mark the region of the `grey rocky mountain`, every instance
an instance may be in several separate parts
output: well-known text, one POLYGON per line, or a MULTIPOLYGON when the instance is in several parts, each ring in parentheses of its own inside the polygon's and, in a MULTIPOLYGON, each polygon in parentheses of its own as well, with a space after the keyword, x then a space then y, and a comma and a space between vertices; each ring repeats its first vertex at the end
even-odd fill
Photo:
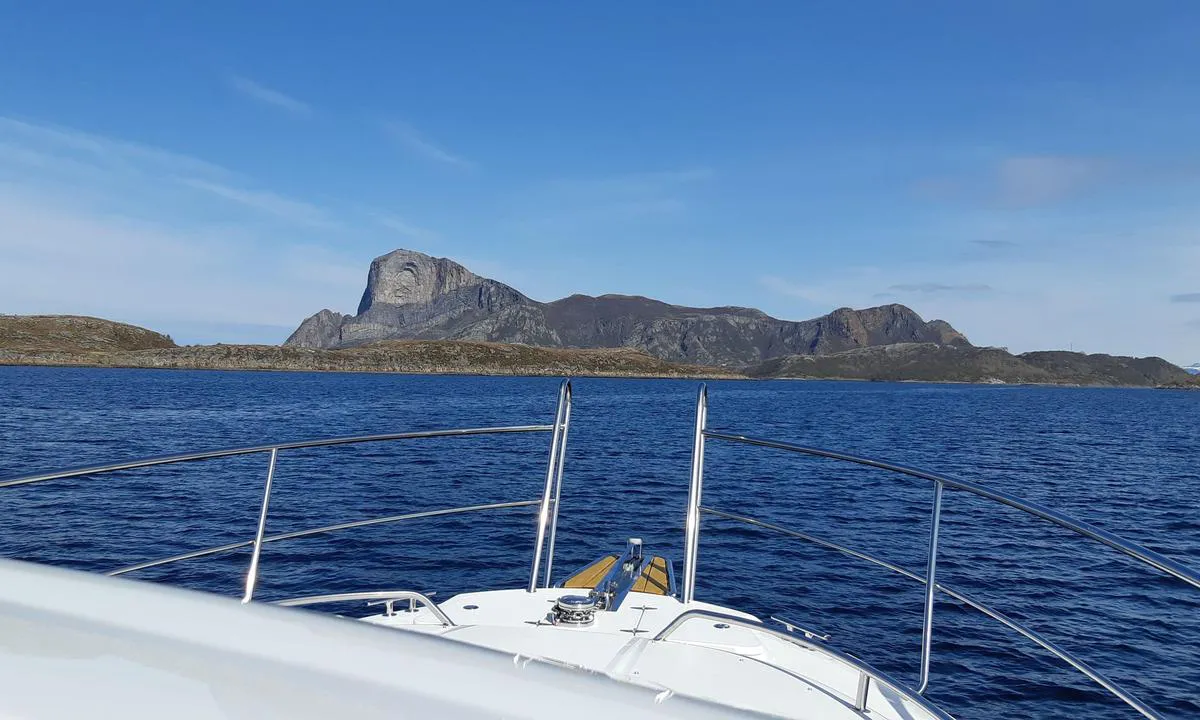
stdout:
POLYGON ((1158 357, 1140 358, 1059 351, 1040 351, 1014 355, 1001 348, 927 343, 899 343, 883 346, 864 347, 825 355, 795 355, 773 358, 746 370, 751 377, 834 378, 874 380, 909 380, 943 382, 1064 383, 1107 386, 1156 386, 1183 382, 1190 378, 1183 370, 1158 357))
POLYGON ((548 303, 534 301, 508 285, 476 275, 454 261, 400 249, 373 260, 357 314, 350 316, 324 309, 304 321, 284 345, 308 348, 343 348, 386 339, 448 339, 519 343, 537 346, 579 348, 627 347, 638 349, 665 360, 719 366, 744 366, 787 355, 821 355, 859 348, 898 343, 926 343, 970 347, 967 338, 941 319, 927 322, 909 308, 896 304, 857 310, 842 308, 824 316, 804 321, 779 320, 754 309, 738 307, 695 308, 673 305, 640 296, 604 295, 597 297, 575 295, 548 303))

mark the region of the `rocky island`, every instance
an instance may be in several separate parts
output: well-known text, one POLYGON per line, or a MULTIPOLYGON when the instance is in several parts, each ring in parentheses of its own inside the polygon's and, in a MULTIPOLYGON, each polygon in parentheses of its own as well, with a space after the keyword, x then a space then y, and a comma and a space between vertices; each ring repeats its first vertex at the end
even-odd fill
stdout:
POLYGON ((945 320, 926 320, 899 303, 861 309, 841 308, 818 318, 800 321, 780 320, 750 307, 683 307, 644 297, 620 295, 576 296, 539 303, 506 284, 475 274, 455 261, 400 249, 373 260, 356 314, 346 315, 325 308, 305 320, 282 345, 241 345, 177 346, 170 337, 131 325, 77 316, 0 316, 0 364, 165 368, 702 378, 823 378, 906 381, 1192 387, 1198 384, 1190 373, 1159 358, 1137 358, 1055 351, 1014 355, 999 347, 977 347, 945 320))
POLYGON ((95 318, 75 316, 0 316, 0 365, 35 365, 186 369, 381 372, 428 374, 448 374, 646 377, 743 377, 739 374, 719 369, 672 363, 629 349, 574 350, 530 347, 526 345, 463 341, 392 340, 372 342, 342 349, 319 349, 269 345, 243 345, 229 344, 178 346, 169 337, 133 326, 95 318))
POLYGON ((325 309, 306 319, 284 344, 289 347, 343 348, 384 339, 470 340, 567 348, 632 348, 667 361, 740 369, 773 358, 792 354, 819 355, 864 347, 908 342, 969 345, 966 338, 943 320, 927 322, 909 308, 895 304, 861 310, 842 308, 822 317, 804 321, 779 320, 753 308, 731 307, 696 308, 673 305, 645 297, 618 295, 575 295, 548 303, 534 301, 508 285, 475 275, 458 263, 408 250, 397 250, 373 260, 357 313, 351 317, 325 309))

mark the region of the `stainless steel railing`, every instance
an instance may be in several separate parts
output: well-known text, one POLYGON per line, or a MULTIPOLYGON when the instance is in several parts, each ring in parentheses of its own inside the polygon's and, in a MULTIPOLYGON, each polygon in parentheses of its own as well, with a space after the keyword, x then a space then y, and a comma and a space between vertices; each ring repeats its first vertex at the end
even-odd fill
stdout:
POLYGON ((369 604, 383 603, 386 607, 386 615, 390 616, 394 614, 393 602, 400 600, 409 600, 410 610, 414 612, 418 603, 427 609, 443 627, 452 627, 456 625, 437 604, 427 596, 419 592, 403 590, 392 590, 390 591, 373 591, 329 594, 285 599, 271 603, 284 607, 297 607, 367 600, 369 604))
MULTIPOLYGON (((534 506, 542 501, 534 499, 439 509, 346 522, 303 530, 264 536, 259 543, 263 544, 313 536, 361 527, 484 511, 534 506)), ((105 575, 118 576, 164 565, 229 552, 253 545, 256 540, 252 539, 202 549, 167 557, 151 560, 109 571, 105 575)))
POLYGON ((252 539, 188 552, 138 563, 110 571, 109 575, 122 575, 153 567, 232 551, 249 546, 252 550, 242 594, 242 602, 250 602, 254 596, 263 544, 283 541, 367 526, 480 511, 523 507, 537 505, 539 510, 533 560, 528 589, 535 590, 542 557, 546 555, 545 588, 549 586, 557 526, 558 504, 560 500, 572 397, 571 382, 565 379, 560 386, 554 424, 547 425, 527 425, 436 430, 328 438, 168 455, 19 476, 0 480, 0 489, 69 478, 98 475, 125 470, 253 454, 269 454, 269 459, 258 521, 252 539), (545 483, 540 499, 457 507, 343 522, 327 526, 271 535, 265 534, 277 461, 280 451, 387 441, 539 432, 552 433, 545 483))
MULTIPOLYGON (((868 701, 872 683, 888 689, 925 710, 931 716, 940 720, 954 720, 951 716, 898 681, 859 659, 823 644, 811 641, 807 636, 801 636, 780 632, 767 627, 760 622, 728 614, 702 609, 693 609, 682 612, 654 637, 653 641, 667 641, 670 636, 687 622, 699 619, 716 620, 723 624, 743 627, 828 656, 857 671, 859 675, 853 706, 855 710, 864 713, 868 712, 868 701)), ((809 679, 798 677, 807 683, 809 679)), ((754 660, 754 656, 744 656, 754 660)))
POLYGON ((936 575, 942 496, 945 488, 964 491, 1025 512, 1103 544, 1145 565, 1200 589, 1200 574, 1182 564, 1100 528, 1055 510, 976 483, 904 465, 844 453, 737 434, 707 430, 707 389, 701 384, 697 397, 690 490, 685 525, 685 563, 682 596, 684 603, 693 601, 697 566, 701 514, 707 514, 796 537, 872 563, 909 578, 925 584, 918 693, 924 693, 929 683, 929 665, 931 656, 934 601, 938 591, 968 605, 1026 637, 1066 662, 1146 717, 1157 720, 1161 718, 1153 709, 1070 652, 1006 615, 936 581, 936 575), (923 576, 865 553, 804 533, 745 516, 704 506, 702 502, 705 443, 706 439, 716 439, 853 463, 931 481, 934 486, 926 570, 923 576))
POLYGON ((538 529, 529 582, 527 589, 531 593, 536 590, 540 564, 542 560, 542 548, 545 540, 548 524, 550 529, 549 550, 546 566, 544 587, 549 587, 552 568, 554 542, 557 529, 558 504, 561 493, 561 483, 565 457, 565 445, 569 427, 572 393, 570 381, 565 381, 561 384, 545 481, 538 517, 538 529), (551 518, 551 507, 553 503, 553 515, 551 518))

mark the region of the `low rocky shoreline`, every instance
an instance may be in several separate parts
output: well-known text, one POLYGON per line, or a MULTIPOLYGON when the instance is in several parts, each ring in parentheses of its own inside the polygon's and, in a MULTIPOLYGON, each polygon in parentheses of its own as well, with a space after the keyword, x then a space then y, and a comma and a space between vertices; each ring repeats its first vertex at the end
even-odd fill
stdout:
POLYGON ((290 346, 226 344, 179 346, 168 336, 138 327, 96 318, 73 316, 0 316, 0 365, 57 366, 126 368, 540 376, 721 379, 809 379, 949 383, 1200 389, 1200 379, 1159 358, 1138 358, 1056 351, 1013 355, 1001 348, 931 343, 896 343, 822 355, 792 355, 775 358, 751 367, 716 367, 667 361, 633 348, 566 348, 461 340, 389 340, 333 349, 290 346))
POLYGON ((746 376, 716 368, 669 363, 633 350, 617 349, 591 350, 569 350, 489 343, 449 341, 388 341, 355 348, 323 350, 262 345, 213 345, 121 351, 60 352, 20 352, 0 350, 0 365, 104 367, 117 368, 348 372, 423 374, 672 378, 742 378, 746 376))
POLYGON ((1200 391, 1200 376, 1196 376, 1192 380, 1166 383, 1156 386, 1157 389, 1172 390, 1181 390, 1200 391))

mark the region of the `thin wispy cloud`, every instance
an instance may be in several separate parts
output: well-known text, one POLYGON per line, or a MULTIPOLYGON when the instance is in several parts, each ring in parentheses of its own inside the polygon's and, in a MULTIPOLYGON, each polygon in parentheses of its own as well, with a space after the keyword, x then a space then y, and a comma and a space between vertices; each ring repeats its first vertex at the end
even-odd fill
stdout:
POLYGON ((476 169, 475 163, 463 157, 452 152, 423 135, 414 126, 403 122, 390 121, 383 123, 384 133, 401 147, 411 153, 440 164, 466 169, 476 169))
POLYGON ((375 247, 355 249, 344 237, 346 227, 370 237, 374 224, 366 213, 348 214, 257 189, 243 189, 248 181, 232 171, 185 154, 67 128, 0 118, 0 307, 6 312, 88 314, 143 324, 186 339, 189 326, 209 340, 249 339, 278 342, 310 312, 322 307, 335 307, 360 293, 364 263, 375 247), (221 336, 220 328, 243 329, 244 335, 221 336))
POLYGON ((922 200, 944 202, 949 202, 961 199, 966 189, 961 179, 941 177, 921 179, 912 184, 910 190, 915 197, 922 200))
POLYGON ((414 224, 404 219, 391 214, 376 213, 372 216, 378 224, 403 236, 416 241, 428 241, 437 239, 437 233, 414 224))
POLYGON ((821 302, 825 299, 822 292, 809 286, 797 284, 779 277, 771 275, 767 275, 759 278, 760 285, 773 293, 787 297, 800 299, 810 302, 821 302))
MULTIPOLYGON (((282 268, 290 277, 319 286, 345 287, 356 291, 360 289, 366 278, 366 270, 362 265, 349 263, 345 257, 323 245, 309 243, 292 245, 281 255, 280 262, 282 268)), ((347 297, 353 297, 356 292, 351 292, 347 297)))
POLYGON ((1012 241, 999 239, 979 239, 971 241, 974 245, 980 246, 985 248, 999 250, 1019 247, 1018 243, 1012 241))
POLYGON ((1005 158, 996 169, 996 199, 1001 205, 1023 207, 1042 205, 1063 200, 1093 187, 1107 178, 1113 170, 1111 162, 1095 158, 1056 156, 1027 156, 1005 158))
POLYGON ((330 218, 325 210, 312 204, 292 199, 267 191, 254 191, 237 188, 222 184, 194 178, 183 178, 178 181, 189 187, 215 195, 246 207, 293 223, 318 228, 334 228, 338 225, 330 218))
POLYGON ((262 325, 255 339, 279 341, 308 313, 361 290, 362 268, 338 254, 315 255, 302 247, 272 246, 264 250, 261 238, 240 229, 224 227, 219 230, 93 211, 75 206, 71 197, 51 197, 0 186, 0 226, 12 232, 0 234, 0 305, 6 312, 88 314, 147 325, 180 338, 177 329, 191 323, 236 326, 248 323, 262 325), (47 282, 47 270, 52 267, 55 283, 47 282))
POLYGON ((1132 181, 1138 173, 1123 164, 1109 158, 1045 155, 1014 155, 995 159, 955 175, 925 178, 915 182, 910 190, 919 199, 944 203, 976 205, 989 208, 1016 209, 1049 206, 1069 201, 1115 183, 1132 181))
POLYGON ((0 137, 13 155, 22 154, 27 161, 36 158, 61 167, 73 162, 108 170, 134 171, 142 173, 167 172, 221 176, 234 175, 231 171, 216 164, 186 155, 143 144, 106 137, 73 129, 24 121, 0 115, 0 137))
POLYGON ((662 196, 699 183, 716 179, 716 173, 713 169, 705 167, 695 167, 675 170, 654 171, 631 173, 595 178, 563 178, 550 182, 551 187, 562 190, 592 193, 603 193, 631 197, 662 196))
POLYGON ((638 172, 598 177, 558 178, 533 189, 517 204, 531 206, 520 224, 527 230, 539 232, 566 232, 583 225, 596 229, 616 223, 628 227, 631 223, 662 222, 676 222, 685 219, 697 193, 717 175, 711 168, 697 167, 673 170, 638 172))
POLYGON ((907 283, 891 285, 888 290, 893 292, 930 294, 937 293, 985 293, 994 290, 990 285, 979 283, 957 284, 947 284, 931 282, 923 283, 907 283))
MULTIPOLYGON (((965 257, 950 253, 890 262, 868 272, 853 266, 813 275, 799 287, 775 286, 776 292, 800 299, 793 301, 782 299, 763 308, 780 317, 801 317, 841 305, 857 306, 902 301, 925 317, 943 317, 979 345, 1003 345, 1019 352, 1076 346, 1119 355, 1157 355, 1178 363, 1200 361, 1200 338, 1194 331, 1200 292, 1193 279, 1200 277, 1200 239, 1193 213, 1162 214, 1161 225, 1149 230, 1136 217, 1115 223, 1111 217, 1086 217, 1077 224, 1048 224, 1045 216, 1012 219, 1005 213, 1001 230, 1020 239, 1021 248, 1036 249, 1037 253, 1002 253, 965 257), (828 300, 815 306, 801 302, 810 297, 828 300), (1194 290, 1173 296, 1162 288, 1194 290), (1131 230, 1137 231, 1138 243, 1127 241, 1131 230), (950 291, 943 287, 966 287, 967 291, 950 291)), ((996 229, 997 210, 983 212, 975 224, 957 224, 940 230, 950 237, 984 237, 996 229)))
POLYGON ((262 85, 244 76, 232 75, 228 81, 231 88, 242 95, 257 102, 277 108, 298 116, 306 116, 312 114, 312 109, 310 105, 280 91, 262 85))

